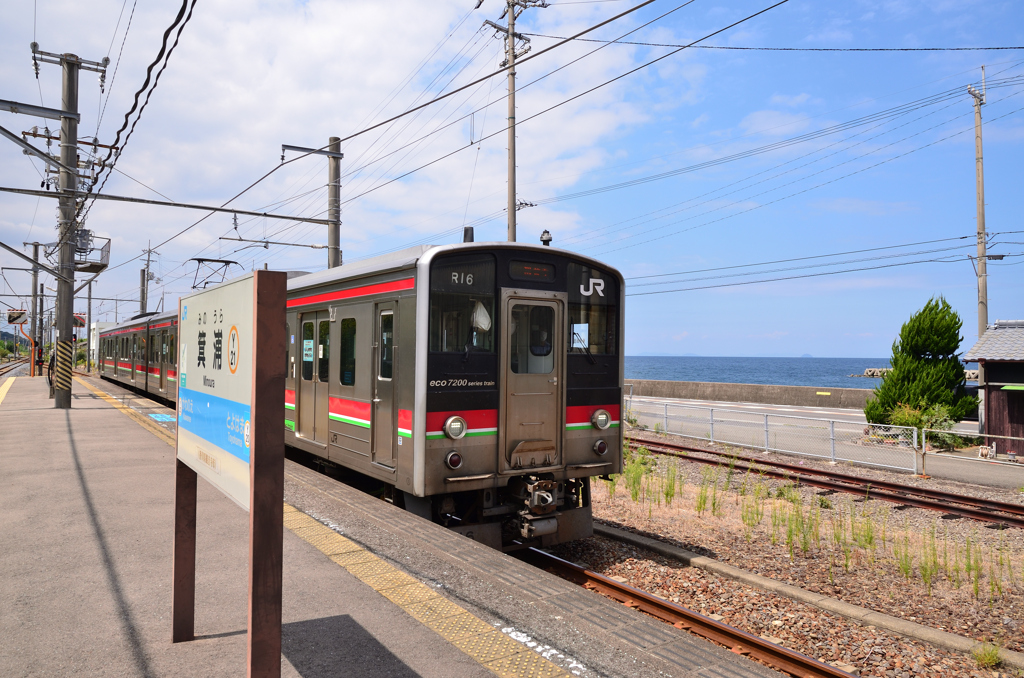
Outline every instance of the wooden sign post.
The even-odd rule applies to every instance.
[[[284,415],[286,273],[258,271],[179,300],[179,389],[178,393],[173,562],[172,643],[194,640],[197,476],[203,477],[250,513],[247,676],[265,678],[279,678],[281,671],[281,630],[284,437]]]

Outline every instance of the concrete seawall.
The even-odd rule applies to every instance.
[[[635,380],[625,379],[627,393],[631,383],[633,395],[639,396],[732,402],[740,402],[796,406],[812,406],[834,408],[863,409],[872,393],[871,389],[792,386],[651,380]]]

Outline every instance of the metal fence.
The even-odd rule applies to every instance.
[[[628,398],[626,420],[631,425],[642,429],[715,443],[723,443],[757,449],[767,452],[781,452],[852,463],[915,472],[919,471],[917,428],[868,424],[783,415],[765,414],[720,408],[712,408],[634,400]]]

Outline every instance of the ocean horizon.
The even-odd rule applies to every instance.
[[[872,389],[880,384],[881,379],[850,376],[864,373],[864,369],[890,367],[888,358],[837,358],[795,357],[733,357],[684,355],[664,356],[644,355],[628,356],[624,360],[626,381],[633,379],[654,379],[676,381],[731,383]]]

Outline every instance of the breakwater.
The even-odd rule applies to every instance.
[[[872,389],[752,384],[631,379],[626,379],[626,394],[630,392],[630,384],[632,384],[632,394],[636,396],[729,402],[853,409],[863,409],[872,393]]]

